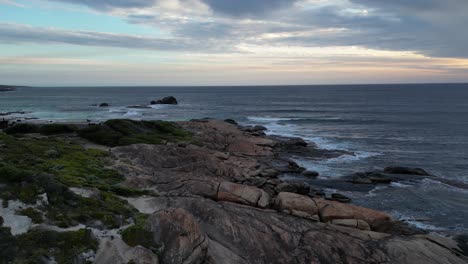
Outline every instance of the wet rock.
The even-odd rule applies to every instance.
[[[302,172],[302,175],[309,178],[317,178],[319,175],[319,173],[315,171],[306,170]]]
[[[307,147],[308,145],[308,144],[304,139],[300,138],[293,138],[289,139],[286,143],[287,144],[297,146],[303,147]]]
[[[427,176],[431,176],[429,173],[424,170],[420,168],[416,168],[400,167],[386,167],[384,170],[385,173],[392,174],[401,174],[414,175]]]
[[[299,173],[301,173],[305,171],[306,169],[298,165],[295,161],[289,160],[288,163],[288,168],[290,172]]]
[[[217,201],[225,201],[237,203],[254,206],[262,208],[268,207],[270,203],[270,198],[268,194],[264,191],[258,188],[251,186],[242,185],[229,182],[224,182],[219,186],[219,190],[217,196]]]
[[[235,120],[231,119],[225,119],[224,121],[230,124],[235,125],[237,126],[238,124]]]
[[[103,103],[99,104],[99,107],[109,107],[109,104],[107,103]]]
[[[274,202],[274,206],[278,211],[300,217],[314,220],[319,221],[318,214],[318,208],[316,202],[309,197],[293,193],[285,192],[281,192],[283,193],[279,193]]]
[[[129,105],[131,106],[127,106],[127,108],[134,109],[148,109],[152,108],[146,105]]]
[[[176,98],[172,96],[168,96],[156,101],[151,101],[150,103],[151,105],[160,104],[166,104],[177,105],[178,103],[177,99]]]
[[[388,184],[392,182],[392,178],[379,172],[360,172],[349,176],[343,177],[343,179],[349,182],[356,184]]]
[[[344,195],[337,193],[332,193],[330,198],[328,199],[330,200],[339,202],[344,203],[349,203],[351,202],[351,198],[348,197]]]

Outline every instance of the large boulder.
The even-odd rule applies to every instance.
[[[168,96],[156,101],[151,101],[151,105],[158,104],[166,104],[177,105],[178,103],[177,99],[176,98],[172,96]]]
[[[192,214],[181,208],[168,208],[152,214],[146,222],[146,229],[152,232],[154,241],[161,246],[162,250],[160,257],[161,262],[165,264],[200,264],[205,262],[208,244],[208,238],[202,231],[199,225]]]
[[[420,168],[416,168],[400,167],[386,167],[384,170],[385,173],[392,174],[403,174],[412,175],[427,176],[431,176],[428,172]]]
[[[319,210],[320,218],[322,222],[329,222],[336,219],[349,219],[362,220],[368,223],[373,230],[378,230],[380,226],[384,226],[393,221],[392,217],[387,213],[371,209],[349,204],[344,204],[339,202],[323,200],[324,199],[314,199],[318,206]]]
[[[318,208],[316,202],[312,199],[306,196],[297,194],[295,193],[283,192],[279,193],[274,202],[274,206],[278,211],[290,214],[296,216],[319,221],[318,214]]]
[[[238,184],[233,183],[229,182],[224,182],[220,184],[219,189],[217,196],[217,201],[225,201],[237,203],[254,206],[262,208],[268,207],[270,203],[270,198],[268,194],[264,191],[256,187]]]

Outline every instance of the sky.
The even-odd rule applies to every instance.
[[[271,85],[401,83],[468,82],[468,0],[0,0],[0,83],[39,86],[152,85],[156,86],[177,85]]]

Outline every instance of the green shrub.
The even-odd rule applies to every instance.
[[[122,231],[122,238],[125,242],[127,244],[132,247],[139,246],[139,245],[147,248],[154,251],[152,252],[157,252],[160,247],[154,240],[153,234],[145,228],[145,223],[148,216],[143,214],[139,214],[134,217],[135,224],[132,226]]]
[[[28,217],[31,218],[32,222],[36,224],[39,224],[44,222],[43,216],[41,212],[32,208],[28,208],[21,210],[16,214],[20,215],[23,215]]]
[[[17,124],[8,128],[4,130],[5,133],[10,134],[22,134],[37,133],[39,132],[39,128],[37,125],[24,123],[22,124]]]
[[[76,131],[77,129],[77,127],[72,125],[64,124],[48,124],[40,126],[39,130],[39,134],[40,133],[44,135],[52,135],[63,134],[72,133]]]
[[[78,133],[80,136],[98,144],[112,147],[119,146],[142,143],[143,144],[161,144],[167,141],[175,142],[191,140],[192,134],[181,128],[175,123],[162,121],[138,121],[123,119],[116,119],[114,120],[110,120],[98,125],[94,125],[84,129],[79,130]]]

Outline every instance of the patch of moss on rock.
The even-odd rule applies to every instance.
[[[117,119],[113,120],[110,120],[98,125],[94,125],[84,129],[79,130],[78,135],[95,143],[111,147],[128,145],[141,143],[144,144],[161,144],[165,142],[172,142],[189,141],[192,137],[191,133],[183,129],[176,124],[171,122],[159,121],[137,121],[125,119]]]
[[[81,253],[91,250],[97,251],[98,244],[96,240],[93,236],[90,230],[83,229],[73,232],[58,232],[42,230],[33,230],[25,234],[14,237],[10,234],[9,228],[0,228],[0,260],[4,263],[46,263],[54,259],[58,263],[77,263],[81,261],[80,257]]]
[[[138,246],[142,246],[151,250],[156,253],[159,251],[160,246],[154,240],[152,232],[145,229],[145,223],[148,217],[148,215],[143,214],[139,214],[134,217],[135,224],[132,226],[122,231],[122,238],[125,242],[127,244],[132,247]]]
[[[17,212],[18,215],[23,215],[29,217],[32,221],[33,223],[38,224],[39,224],[44,222],[43,215],[41,212],[33,208],[25,208],[27,209],[23,209]]]

